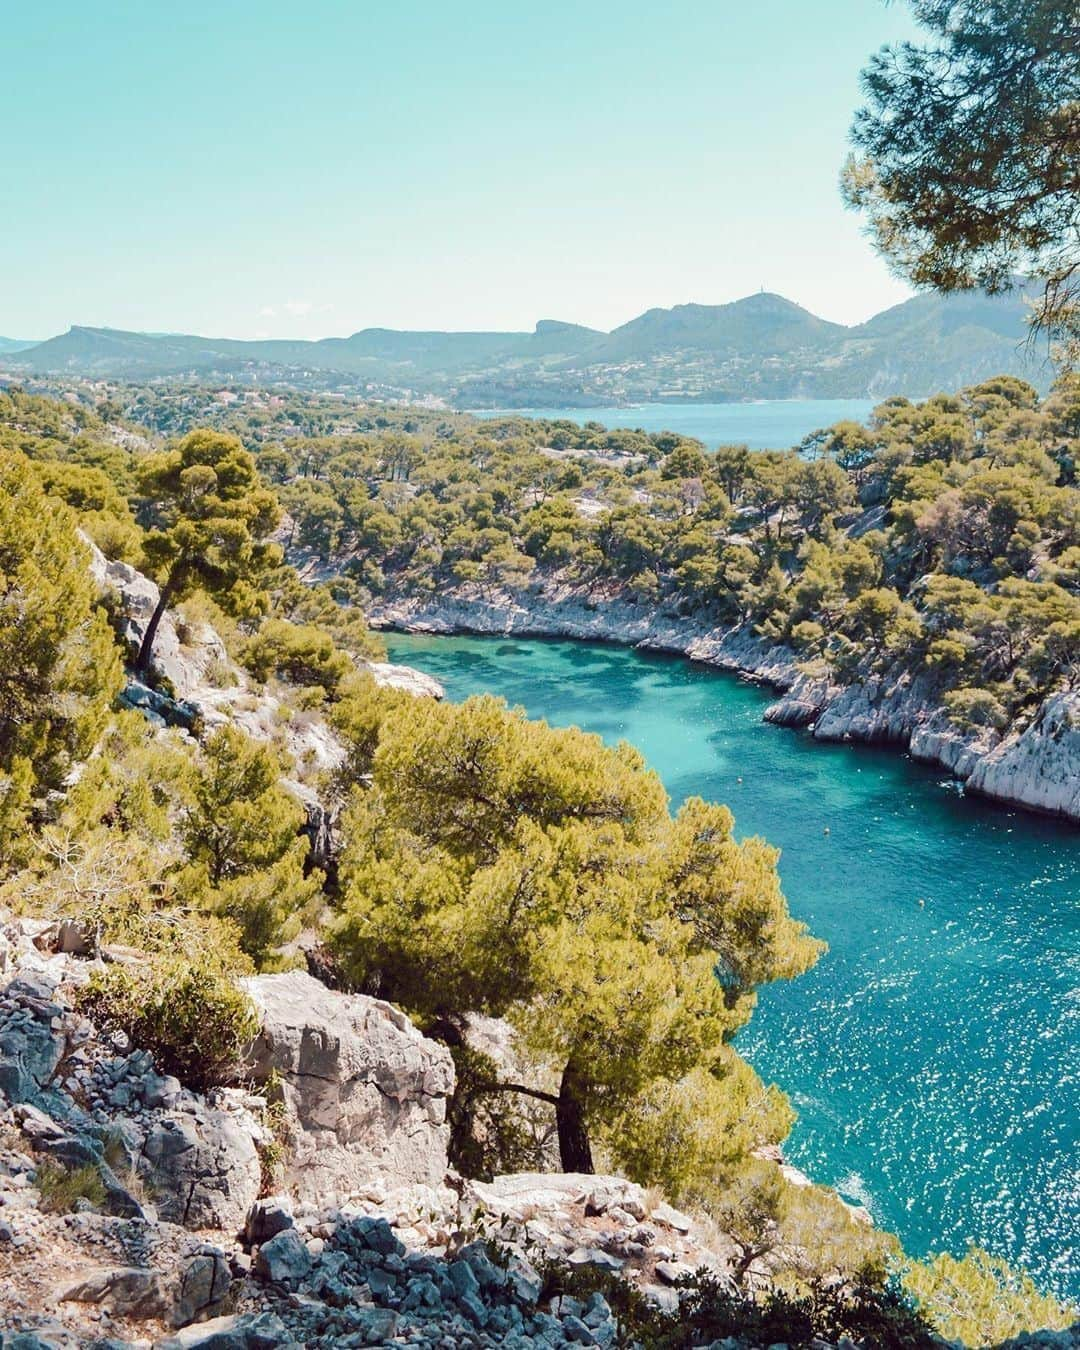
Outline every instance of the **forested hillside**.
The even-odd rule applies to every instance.
[[[365,661],[379,650],[352,601],[396,587],[522,585],[539,569],[629,589],[651,605],[712,606],[763,625],[845,670],[864,658],[929,660],[951,671],[957,717],[997,717],[1072,676],[1076,641],[1075,386],[1062,387],[1046,405],[1013,381],[916,407],[893,401],[865,428],[833,427],[795,454],[752,456],[735,448],[708,460],[695,443],[516,421],[451,429],[421,418],[413,435],[377,427],[369,434],[246,449],[237,438],[204,428],[162,444],[95,413],[14,393],[0,402],[0,904],[20,914],[67,921],[88,953],[128,953],[97,963],[78,996],[81,1011],[153,1053],[159,1068],[198,1088],[228,1080],[257,1023],[237,976],[309,966],[338,985],[390,997],[456,1054],[451,1160],[471,1174],[556,1165],[588,1174],[599,1161],[709,1216],[736,1251],[737,1299],[705,1280],[692,1295],[700,1325],[764,1325],[800,1338],[849,1329],[896,1347],[933,1344],[924,1316],[975,1344],[1070,1316],[988,1257],[906,1263],[892,1238],[860,1222],[832,1192],[786,1182],[772,1154],[793,1119],[782,1092],[761,1082],[731,1044],[765,982],[799,977],[822,947],[788,912],[768,843],[737,839],[728,809],[692,797],[673,815],[660,782],[632,749],[530,721],[492,697],[450,706],[377,685]],[[466,1036],[475,1016],[498,1017],[518,1049],[514,1079]],[[342,578],[306,585],[284,561],[278,539],[334,559]],[[51,1179],[60,1194],[100,1195],[85,1167]],[[339,820],[333,847],[311,833],[315,818]],[[866,528],[844,534],[837,523],[859,514]],[[771,1288],[766,1315],[746,1299]]]
[[[791,452],[753,452],[731,445],[714,453],[673,437],[507,418],[467,430],[429,427],[426,435],[378,434],[303,442],[258,452],[291,521],[283,539],[332,563],[373,598],[444,593],[447,587],[528,591],[556,579],[601,597],[616,593],[674,614],[743,626],[784,643],[843,683],[898,664],[913,673],[933,672],[941,698],[958,723],[1004,727],[1055,690],[1075,688],[1080,644],[1080,497],[1075,484],[1080,434],[1080,385],[1063,380],[1043,403],[1029,386],[1004,378],[919,404],[893,398],[878,407],[867,426],[846,422],[816,433]]]

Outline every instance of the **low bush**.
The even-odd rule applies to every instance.
[[[81,1010],[103,1027],[123,1030],[135,1044],[153,1052],[158,1069],[172,1074],[191,1087],[202,1088],[225,1080],[240,1058],[242,1050],[258,1031],[258,1021],[252,1004],[228,972],[209,959],[193,964],[184,955],[159,955],[138,966],[114,965],[94,974],[79,998]]]
[[[92,1164],[72,1169],[52,1160],[45,1160],[36,1169],[35,1186],[41,1197],[39,1204],[43,1211],[51,1213],[70,1213],[80,1199],[87,1200],[96,1208],[100,1208],[106,1200],[106,1190],[98,1167]]]
[[[679,1308],[667,1314],[652,1304],[625,1278],[592,1266],[569,1267],[561,1263],[549,1263],[543,1267],[544,1299],[566,1294],[584,1301],[595,1292],[602,1294],[615,1315],[619,1329],[619,1344],[640,1346],[644,1350],[680,1350],[736,1337],[758,1345],[785,1344],[795,1350],[810,1346],[816,1338],[837,1341],[844,1337],[877,1350],[940,1350],[940,1343],[921,1314],[900,1290],[861,1283],[823,1285],[800,1297],[774,1291],[760,1301],[736,1292],[709,1271],[700,1271],[678,1285]]]

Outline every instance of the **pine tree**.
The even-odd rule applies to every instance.
[[[696,1099],[724,1121],[724,1083],[735,1082],[729,1038],[750,1014],[754,985],[807,969],[821,949],[788,914],[775,876],[775,853],[757,842],[735,843],[730,813],[698,802],[672,823],[662,785],[630,746],[609,749],[595,736],[533,722],[491,697],[460,705],[394,703],[381,719],[371,790],[357,792],[348,817],[343,872],[345,901],[334,928],[334,942],[353,977],[433,1021],[475,1010],[508,1017],[534,1059],[556,1071],[557,1091],[492,1082],[489,1089],[526,1092],[554,1106],[564,1169],[591,1172],[593,1140],[603,1132],[627,1158],[657,1113],[638,1108],[673,1084],[698,1075]],[[774,1135],[775,1103],[757,1117],[761,1139]],[[653,1173],[669,1165],[657,1156]]]
[[[135,667],[144,673],[149,667],[158,627],[166,608],[200,588],[209,592],[229,613],[253,616],[266,606],[261,586],[269,569],[280,561],[280,549],[264,542],[279,520],[279,508],[273,493],[262,485],[252,456],[236,438],[204,429],[191,432],[173,449],[150,459],[140,476],[141,520],[150,529],[144,542],[145,563],[160,585],[160,597],[144,634]]]
[[[319,893],[321,874],[303,875],[308,843],[300,834],[305,814],[299,802],[280,783],[282,767],[273,753],[230,724],[210,737],[191,776],[181,831],[189,862],[176,879],[178,890],[192,902],[232,920],[239,928],[241,949],[258,964],[266,964],[273,950],[299,929],[302,913]]]
[[[55,786],[73,762],[87,753],[101,730],[122,678],[121,663],[104,613],[98,606],[87,549],[77,535],[74,517],[66,507],[46,497],[30,462],[20,453],[5,451],[0,458],[0,776],[0,794],[11,811],[16,795],[25,800],[31,779],[41,785]]]

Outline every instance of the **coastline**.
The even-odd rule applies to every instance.
[[[764,713],[765,721],[809,731],[817,740],[892,745],[910,754],[913,759],[942,767],[964,785],[965,791],[997,802],[1080,824],[1080,694],[1065,692],[1050,696],[1027,723],[999,732],[981,728],[976,733],[964,732],[949,720],[929,680],[907,674],[872,674],[860,682],[844,686],[802,669],[792,649],[760,638],[747,624],[727,628],[635,604],[616,591],[601,595],[550,579],[525,591],[484,592],[467,584],[431,596],[394,596],[372,603],[366,612],[370,627],[437,635],[489,635],[602,641],[677,655],[722,669],[777,691],[781,695]]]

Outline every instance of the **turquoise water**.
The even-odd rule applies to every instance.
[[[865,420],[875,403],[867,399],[841,399],[837,400],[793,400],[719,404],[647,403],[626,407],[578,408],[541,408],[473,411],[476,417],[488,418],[510,414],[539,418],[572,420],[580,425],[593,420],[608,427],[638,429],[653,432],[668,430],[701,440],[711,449],[721,444],[746,444],[755,449],[787,449],[796,445],[807,433],[840,420]]]
[[[595,644],[387,635],[391,659],[413,664],[443,680],[451,699],[489,690],[556,724],[574,724],[637,745],[661,775],[674,802],[694,793],[732,805],[740,835],[759,833],[783,849],[780,868],[791,909],[831,946],[808,977],[766,990],[739,1046],[762,1074],[787,1090],[800,1114],[787,1151],[811,1175],[863,1203],[916,1254],[944,1247],[960,1254],[971,1240],[1024,1264],[1058,1292],[1080,1296],[1080,919],[1080,830],[962,797],[943,775],[887,750],[822,744],[759,720],[769,695],[730,676],[680,660]]]

